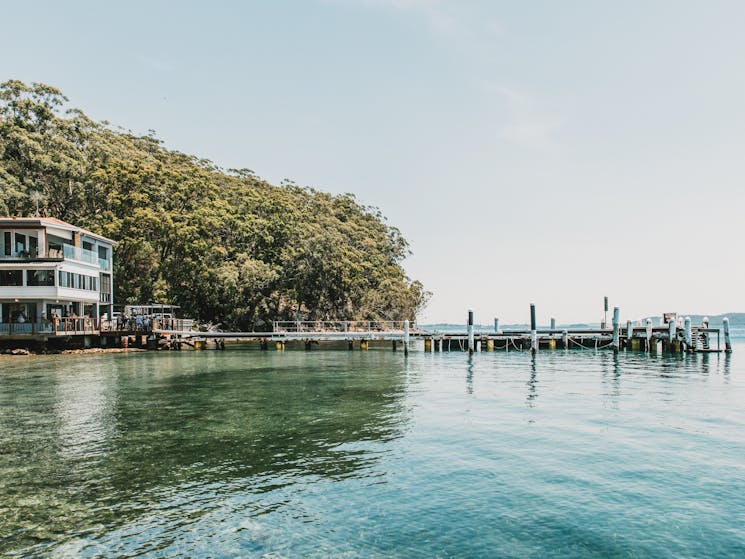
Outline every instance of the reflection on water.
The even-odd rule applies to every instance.
[[[745,553],[745,460],[744,426],[745,374],[737,349],[735,355],[651,355],[585,351],[521,352],[412,354],[405,360],[400,352],[252,352],[242,351],[38,357],[0,361],[0,553],[9,557],[194,556],[229,557],[385,557],[396,556],[541,557],[652,556],[656,557],[741,556]]]
[[[2,533],[7,535],[0,550],[51,543],[57,534],[122,523],[159,508],[171,490],[192,484],[229,486],[231,491],[265,491],[315,476],[342,479],[360,474],[378,459],[380,452],[370,452],[369,446],[398,437],[407,420],[400,407],[404,387],[400,362],[371,359],[375,372],[361,375],[360,364],[321,356],[311,362],[304,354],[288,352],[280,370],[266,356],[237,351],[222,353],[37,358],[31,374],[8,372],[0,399],[3,495],[0,511]],[[210,510],[209,498],[190,513],[198,515]]]

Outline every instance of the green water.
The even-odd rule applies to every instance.
[[[655,557],[745,557],[745,371],[734,356],[656,357],[587,352],[543,352],[534,360],[524,353],[450,354],[413,353],[408,360],[390,351],[259,352],[234,349],[222,351],[2,358],[0,381],[0,553],[8,557]]]

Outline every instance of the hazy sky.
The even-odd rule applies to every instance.
[[[149,1],[145,2],[3,2],[0,41],[0,80],[12,78],[54,84],[89,115],[143,133],[153,128],[169,147],[210,158],[224,167],[247,167],[276,184],[284,178],[332,192],[354,192],[362,202],[379,207],[410,241],[413,254],[406,262],[407,271],[435,294],[422,320],[462,322],[469,307],[475,309],[477,322],[527,320],[529,301],[536,301],[540,322],[554,314],[560,322],[599,320],[603,294],[620,307],[623,320],[669,311],[713,313],[745,309],[745,189],[745,1],[562,1],[330,0],[226,2]]]

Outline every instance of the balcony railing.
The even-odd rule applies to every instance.
[[[60,249],[51,248],[47,250],[32,249],[27,251],[21,251],[10,255],[0,254],[0,260],[33,260],[42,259],[59,260],[68,259],[80,261],[98,265],[104,271],[110,271],[112,268],[112,263],[110,259],[99,258],[97,252],[69,245],[65,245]]]
[[[62,260],[65,256],[61,250],[53,249],[45,251],[36,249],[32,249],[27,251],[21,251],[10,255],[4,254],[0,254],[0,260],[24,260],[45,259]]]

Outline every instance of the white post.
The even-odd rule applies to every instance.
[[[404,357],[408,356],[409,350],[410,325],[409,320],[404,320]]]
[[[685,342],[687,347],[685,348],[690,352],[696,350],[693,346],[692,339],[691,318],[686,316],[684,320]]]
[[[631,341],[633,337],[633,328],[632,321],[628,319],[627,324],[627,340],[626,347],[627,349],[631,349]]]
[[[620,319],[620,309],[616,306],[613,311],[613,349],[614,353],[618,353],[620,346],[620,325],[619,321]]]
[[[732,349],[730,335],[730,325],[729,320],[726,316],[723,320],[723,324],[725,344],[725,351],[729,353]]]
[[[649,352],[651,351],[652,331],[652,323],[651,319],[647,318],[645,324],[646,330],[645,335],[646,333],[646,351]]]

